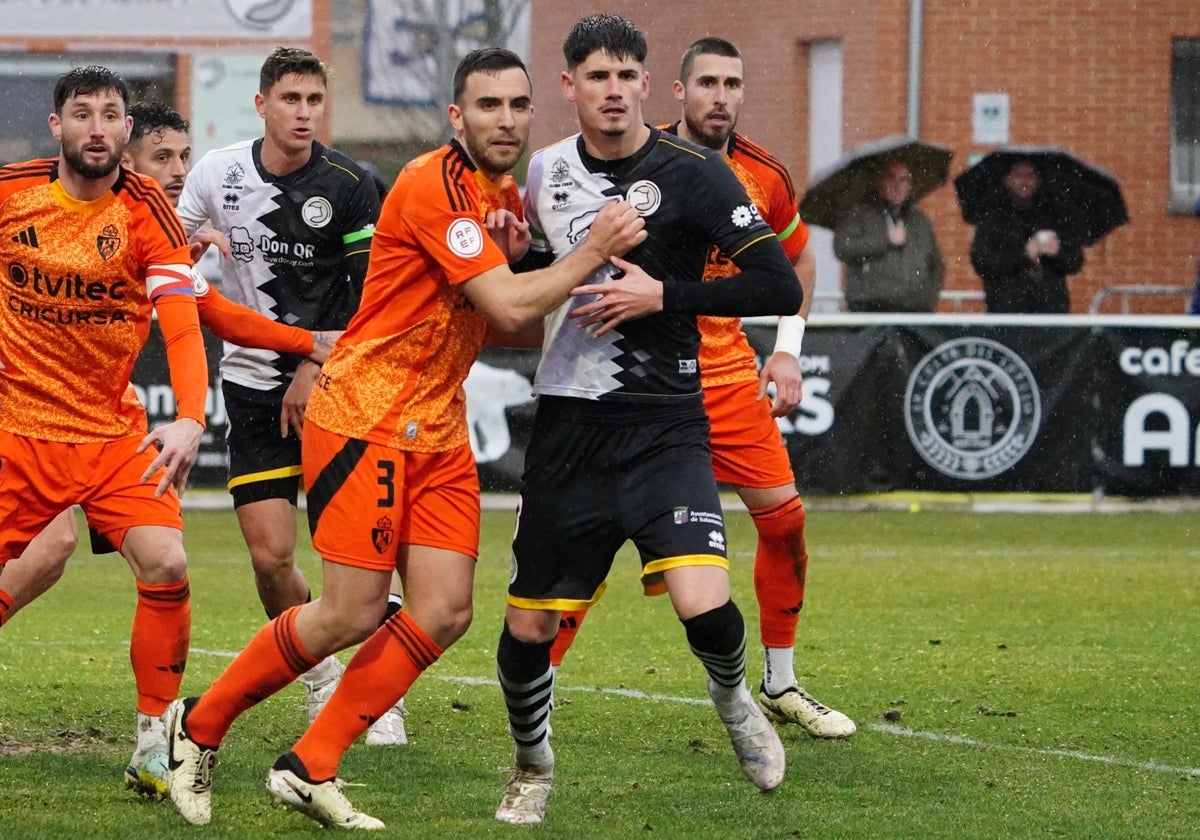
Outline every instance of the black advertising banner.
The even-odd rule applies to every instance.
[[[1091,330],[1048,330],[1032,327],[979,326],[971,329],[941,324],[904,325],[881,323],[877,325],[813,329],[806,332],[804,349],[805,399],[798,411],[782,425],[801,492],[847,494],[905,489],[933,491],[982,492],[1012,491],[1079,492],[1091,490],[1091,432],[1086,426],[1090,393],[1088,357]],[[818,426],[807,422],[813,368],[819,370],[817,387],[830,405],[816,407],[827,420]],[[759,354],[772,350],[773,330],[749,326],[748,333]]]
[[[1104,422],[1099,429],[1096,442],[1097,458],[1096,488],[1106,494],[1135,496],[1200,495],[1200,330],[1163,328],[1151,326],[1115,326],[1098,332],[1096,391],[1102,396]]]
[[[227,482],[228,457],[226,443],[227,419],[219,385],[218,368],[222,352],[222,342],[207,330],[202,330],[209,371],[209,387],[205,405],[206,425],[197,459],[190,474],[189,485],[201,487],[224,487]],[[176,401],[170,382],[162,336],[156,319],[150,331],[147,342],[132,372],[131,379],[139,398],[146,409],[149,426],[154,427],[174,420],[176,415]]]
[[[903,454],[917,456],[898,460],[897,486],[906,489],[967,492],[993,491],[1086,492],[1091,490],[1091,330],[1049,330],[1035,327],[975,326],[970,329],[923,326],[891,328],[894,349],[905,372],[905,398],[900,415],[890,414],[880,422],[904,428],[899,445]]]
[[[1200,319],[1114,316],[1033,316],[1020,319],[990,316],[909,316],[902,322],[883,316],[834,316],[811,318],[803,345],[804,401],[796,411],[779,421],[801,492],[811,494],[855,494],[901,490],[972,492],[1093,492],[1131,496],[1200,495]],[[531,391],[538,352],[486,348],[465,383],[470,434],[484,491],[511,492],[518,488],[534,407]],[[157,328],[133,375],[153,424],[173,417],[174,403]],[[216,387],[209,389],[209,424],[192,480],[196,485],[223,486],[227,462],[223,403]],[[774,327],[747,325],[746,332],[761,358],[773,350]],[[221,343],[205,334],[214,386]]]

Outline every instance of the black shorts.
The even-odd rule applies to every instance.
[[[617,551],[629,539],[638,550],[647,593],[661,592],[661,572],[678,566],[717,565],[727,569],[725,530],[718,491],[712,472],[708,422],[700,402],[677,406],[598,404],[567,398],[542,397],[535,416],[520,496],[507,601],[515,606],[536,609],[570,610],[590,605],[598,599]]]
[[[266,499],[283,498],[296,505],[302,475],[300,442],[293,432],[286,439],[280,435],[280,418],[286,386],[279,386],[270,390],[257,390],[222,380],[222,388],[228,419],[227,441],[229,457],[228,488],[232,494],[235,507]]]

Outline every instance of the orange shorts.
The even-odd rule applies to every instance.
[[[418,545],[451,550],[477,559],[480,527],[480,487],[474,458],[469,445],[441,453],[408,452],[339,435],[310,423],[306,423],[302,440],[302,462],[309,523],[314,548],[324,560],[366,569],[391,572],[396,566],[399,546]]]
[[[784,438],[770,412],[771,400],[766,397],[756,401],[758,381],[746,381],[704,387],[704,406],[711,425],[710,437],[714,474],[718,482],[738,487],[769,488],[792,484],[795,480]]]
[[[129,527],[151,525],[182,529],[179,498],[172,487],[160,498],[154,498],[158,477],[145,482],[140,479],[158,453],[153,447],[137,454],[142,435],[101,442],[77,444],[37,440],[0,431],[0,564],[20,555],[29,542],[61,511],[77,503],[83,508],[90,528],[106,537],[118,550]]]

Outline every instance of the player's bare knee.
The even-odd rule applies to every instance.
[[[295,566],[294,555],[290,553],[269,552],[252,552],[251,559],[253,571],[256,577],[271,579],[290,576]]]

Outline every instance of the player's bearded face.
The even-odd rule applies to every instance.
[[[463,90],[461,106],[456,105],[454,117],[456,131],[472,160],[485,174],[498,175],[512,170],[526,149],[531,128],[533,112],[528,78],[520,68],[510,68],[496,73],[474,73],[468,78]]]
[[[59,137],[64,160],[73,171],[87,179],[101,179],[111,174],[119,164],[128,135],[129,128],[122,100],[114,94],[100,94],[72,97],[63,105],[63,113],[58,123],[61,133]]]
[[[736,125],[741,106],[744,100],[743,69],[741,59],[706,54],[695,57],[687,82],[683,85],[677,83],[676,96],[683,104],[683,119],[690,135],[707,147],[722,151]]]

